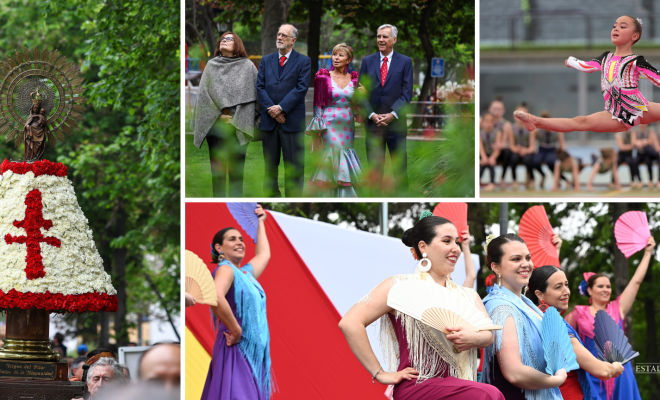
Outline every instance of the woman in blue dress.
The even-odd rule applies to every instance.
[[[332,54],[333,70],[320,69],[316,75],[314,89],[314,116],[309,122],[306,129],[306,134],[313,136],[313,151],[323,149],[318,158],[318,164],[309,180],[312,190],[322,197],[358,197],[358,188],[362,183],[362,166],[354,147],[355,125],[355,116],[359,114],[355,97],[356,93],[365,93],[365,89],[357,84],[358,74],[355,70],[348,75],[348,67],[353,57],[353,49],[342,42],[335,46]]]
[[[566,321],[576,330],[587,349],[596,357],[597,353],[594,340],[594,330],[595,314],[600,310],[604,310],[624,329],[623,321],[626,315],[631,309],[640,286],[647,271],[655,245],[654,238],[650,237],[644,251],[644,255],[632,278],[621,295],[613,301],[610,300],[612,290],[609,278],[601,273],[584,273],[585,279],[580,286],[580,293],[590,297],[590,305],[576,306],[574,310],[565,317]],[[597,378],[588,374],[592,399],[605,400],[636,400],[641,399],[631,363],[626,363],[622,376],[602,382]]]
[[[564,400],[592,400],[591,390],[587,373],[603,381],[619,376],[623,373],[624,367],[620,362],[611,363],[599,360],[585,347],[577,332],[566,322],[568,332],[580,369],[569,373],[566,381],[560,388]],[[555,266],[547,265],[534,269],[525,294],[543,313],[550,307],[555,307],[561,314],[567,310],[570,295],[570,291],[565,273]]]
[[[201,400],[227,400],[244,399],[267,400],[271,394],[271,366],[269,345],[270,339],[266,314],[265,292],[257,280],[265,268],[270,258],[270,250],[264,223],[267,213],[258,205],[254,212],[258,217],[257,241],[254,258],[241,267],[246,247],[240,232],[233,228],[224,228],[215,235],[211,244],[213,263],[218,263],[218,267],[212,272],[218,297],[218,306],[211,308],[215,322],[216,338],[214,343],[211,363]]]
[[[489,237],[486,244],[487,252],[486,264],[497,276],[497,281],[490,293],[484,298],[483,302],[494,324],[500,325],[504,329],[492,331],[495,336],[495,342],[485,349],[482,376],[482,382],[492,384],[500,390],[507,400],[516,399],[539,400],[561,400],[562,396],[558,387],[565,382],[567,375],[564,369],[558,370],[554,376],[545,373],[546,365],[541,334],[542,313],[528,298],[522,295],[522,288],[528,284],[533,268],[530,252],[522,239],[514,234],[507,234],[495,238]]]

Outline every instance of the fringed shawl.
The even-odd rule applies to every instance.
[[[583,395],[584,399],[591,399],[591,391],[589,382],[586,373],[584,369],[580,368],[577,372],[578,372],[578,379]],[[568,322],[564,321],[567,328],[569,337],[575,338],[579,341],[581,345],[585,346],[584,345],[578,334],[574,329]]]
[[[230,265],[234,273],[234,290],[237,316],[240,320],[242,331],[242,335],[239,345],[240,352],[246,359],[252,370],[253,376],[259,385],[259,389],[267,398],[272,394],[271,375],[271,363],[269,347],[269,331],[266,310],[266,297],[263,288],[254,277],[254,271],[251,264],[247,264],[240,269],[225,259],[217,265]]]
[[[490,294],[482,300],[494,324],[501,325],[503,329],[493,331],[495,342],[484,350],[484,360],[482,372],[482,383],[490,383],[492,363],[499,361],[493,357],[501,350],[505,322],[508,317],[513,317],[516,327],[519,350],[523,364],[534,368],[545,373],[546,365],[541,335],[542,327],[541,321],[534,313],[542,315],[541,311],[525,296],[517,296],[507,289],[495,284]],[[541,400],[562,399],[561,392],[557,387],[552,389],[525,390],[525,399],[530,400]]]
[[[453,344],[446,339],[446,335],[405,314],[396,311],[395,317],[396,321],[401,323],[408,345],[411,366],[419,372],[418,383],[437,376],[447,371],[449,376],[472,381],[476,380],[478,364],[477,357],[478,350],[474,348],[456,354],[452,350]],[[380,317],[380,325],[379,338],[388,371],[397,371],[400,362],[399,345],[395,330],[388,315]],[[447,278],[446,288],[453,291],[459,291],[466,301],[474,302],[479,296],[472,289],[461,287]],[[414,279],[430,281],[435,283],[429,274],[417,271],[413,274],[397,275],[390,278],[391,286],[403,280]],[[367,304],[374,290],[358,302]]]
[[[332,100],[332,86],[330,72],[326,69],[322,68],[316,73],[314,85],[314,98],[313,107],[324,107],[329,106]],[[356,94],[357,94],[359,72],[353,71],[351,73],[351,80]],[[355,94],[352,103],[355,103]]]

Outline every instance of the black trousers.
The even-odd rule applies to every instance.
[[[643,148],[643,152],[638,152],[638,158],[637,163],[643,163],[646,165],[649,175],[650,181],[653,181],[653,174],[652,165],[654,160],[660,161],[660,155],[652,146],[648,145]]]
[[[483,174],[486,170],[488,170],[490,174],[490,181],[493,185],[495,182],[495,177],[494,166],[488,165],[481,165],[480,168],[480,179],[482,178]]]
[[[246,155],[248,144],[240,146],[236,133],[236,129],[232,124],[221,122],[217,122],[211,129],[206,137],[209,148],[209,152],[211,164],[213,197],[243,197],[243,178]],[[229,190],[226,189],[227,179],[229,182]]]
[[[522,161],[523,165],[526,167],[527,171],[531,178],[533,178],[534,158],[534,153],[525,155],[526,156],[522,157],[517,153],[511,152],[508,164],[511,168],[513,180],[517,182],[517,177],[516,168],[518,164]]]
[[[409,188],[407,168],[407,162],[406,133],[388,131],[386,127],[381,127],[374,130],[366,130],[366,140],[367,160],[369,164],[370,173],[373,178],[371,190],[371,196],[378,196],[382,194],[382,185],[384,170],[386,149],[389,150],[389,154],[393,164],[394,184],[394,188],[397,195],[407,196],[409,192]]]
[[[535,156],[533,163],[534,169],[538,170],[543,178],[544,174],[545,175],[542,169],[542,164],[546,164],[550,170],[552,176],[554,169],[555,162],[557,159],[556,152],[556,148],[551,148],[539,147],[538,151]]]
[[[500,179],[501,182],[504,182],[504,180],[506,172],[510,165],[510,159],[512,155],[513,154],[509,148],[502,148],[497,160],[498,163],[501,163],[502,167],[502,171]]]
[[[636,180],[641,182],[640,174],[639,171],[640,155],[633,157],[633,151],[619,151],[617,159],[617,168],[624,162],[629,166],[631,174],[631,182],[634,182],[636,178]],[[614,177],[612,177],[612,182],[614,182]],[[649,174],[651,171],[650,166],[649,168]]]
[[[303,132],[288,132],[284,131],[279,123],[272,131],[262,131],[265,166],[264,195],[267,197],[283,197],[278,185],[278,169],[280,162],[280,153],[284,161],[285,173],[285,193],[287,197],[302,197],[304,182],[304,137]]]

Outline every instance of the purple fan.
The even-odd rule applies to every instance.
[[[640,354],[634,351],[629,343],[627,338],[620,327],[611,317],[607,312],[601,310],[596,313],[594,325],[594,340],[598,354],[598,359],[612,363],[617,362],[625,364]]]
[[[227,207],[234,218],[248,235],[252,238],[256,245],[257,240],[258,218],[254,211],[257,207],[257,202],[244,202],[242,203],[226,203]]]

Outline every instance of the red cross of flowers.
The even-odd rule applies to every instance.
[[[59,248],[61,244],[58,238],[50,237],[44,237],[41,232],[40,227],[49,230],[53,225],[52,221],[43,219],[42,209],[43,207],[41,193],[38,189],[34,189],[27,194],[25,202],[27,207],[24,220],[20,221],[14,221],[14,226],[25,229],[27,236],[13,236],[9,234],[4,235],[6,244],[21,243],[27,243],[27,255],[26,257],[27,265],[25,270],[27,278],[31,280],[44,277],[45,273],[44,269],[40,243],[45,243]]]

